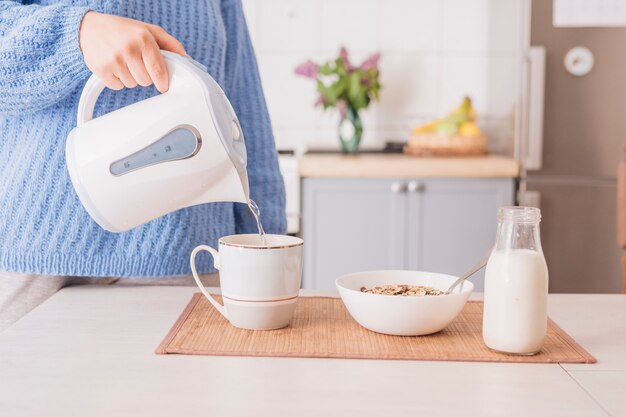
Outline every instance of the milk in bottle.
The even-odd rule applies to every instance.
[[[528,207],[502,207],[499,212],[498,234],[496,244],[487,265],[485,277],[483,328],[483,339],[488,347],[498,351],[517,354],[534,354],[540,350],[546,333],[547,321],[548,271],[541,247],[539,230],[540,214],[539,209]]]

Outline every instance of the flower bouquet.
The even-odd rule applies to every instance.
[[[337,58],[320,65],[310,60],[298,65],[295,70],[296,74],[315,80],[319,95],[314,105],[321,106],[325,110],[337,107],[340,115],[339,136],[343,153],[357,153],[362,135],[363,129],[359,111],[367,108],[371,102],[378,99],[381,86],[379,82],[379,67],[380,53],[374,53],[357,66],[351,63],[346,48],[342,47]]]

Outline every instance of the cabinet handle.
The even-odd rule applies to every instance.
[[[422,182],[416,181],[411,181],[408,183],[407,190],[410,192],[416,193],[417,192],[423,192],[425,188],[425,186]]]
[[[407,186],[405,183],[401,182],[395,182],[391,184],[391,191],[394,193],[405,193],[407,190]]]

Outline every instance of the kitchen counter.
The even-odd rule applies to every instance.
[[[520,364],[283,358],[155,355],[154,350],[197,289],[189,287],[109,287],[81,286],[65,288],[0,335],[0,415],[15,417],[38,416],[141,417],[178,416],[372,416],[562,416],[626,416],[626,295],[549,295],[549,315],[598,360],[598,364]]]
[[[338,154],[305,154],[300,163],[300,176],[305,177],[376,178],[514,178],[519,176],[519,163],[511,158],[494,155],[478,157],[444,157],[422,158],[408,156],[401,154],[362,154],[353,156]]]

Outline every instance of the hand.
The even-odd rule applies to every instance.
[[[79,34],[80,45],[87,67],[95,74],[102,79],[108,88],[115,90],[120,90],[125,87],[133,88],[138,85],[148,86],[154,83],[157,89],[162,93],[167,91],[169,86],[169,79],[166,66],[160,49],[169,51],[183,55],[187,55],[183,45],[175,38],[158,26],[127,18],[90,11],[86,13],[82,21]]]

